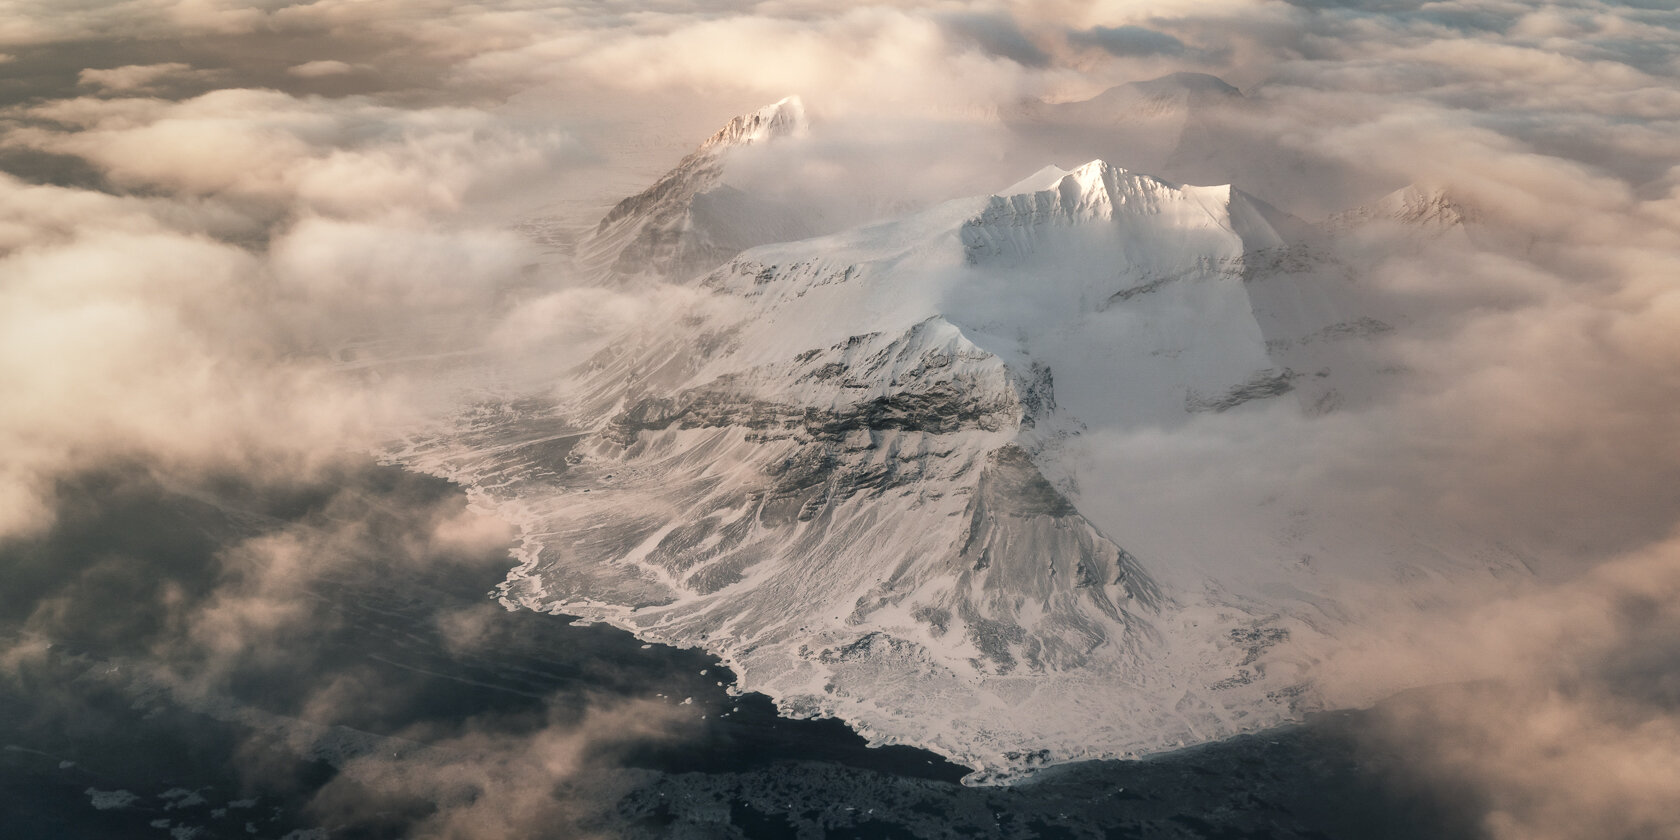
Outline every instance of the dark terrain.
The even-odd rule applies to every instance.
[[[585,731],[591,711],[647,700],[670,708],[659,731],[590,732],[579,769],[544,784],[552,808],[519,824],[536,836],[747,838],[1474,838],[1475,803],[1410,780],[1397,758],[1364,734],[1368,712],[1328,713],[1299,725],[1135,762],[1091,762],[1054,768],[1014,788],[970,788],[957,783],[967,770],[910,747],[871,749],[840,722],[782,719],[762,695],[729,696],[732,676],[708,655],[643,643],[611,627],[574,625],[569,617],[505,611],[491,597],[509,565],[505,545],[475,550],[416,541],[438,517],[458,512],[465,502],[452,485],[389,468],[360,463],[308,481],[257,481],[237,476],[168,481],[141,467],[82,476],[59,487],[58,520],[41,534],[0,544],[0,838],[136,838],[469,836],[440,826],[447,809],[468,807],[495,783],[448,788],[367,787],[346,765],[378,761],[398,774],[461,766],[460,743],[517,744],[542,732]],[[273,557],[248,550],[252,540],[288,539],[301,560],[278,572]],[[208,624],[205,617],[259,615],[278,604],[285,621]],[[515,766],[492,749],[470,758],[488,768]],[[455,629],[471,626],[473,639],[464,645]]]

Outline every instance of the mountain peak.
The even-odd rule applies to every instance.
[[[1111,165],[1099,157],[1077,167],[1067,174],[1082,183],[1090,182],[1101,179],[1106,172],[1112,170],[1122,174],[1125,170]]]
[[[806,133],[809,127],[802,99],[796,95],[791,95],[751,113],[735,117],[700,146],[702,150],[745,145],[780,137],[800,136]]]
[[[1290,217],[1228,185],[1196,186],[1178,184],[1122,168],[1099,158],[1068,171],[1052,165],[988,198],[982,210],[963,224],[962,236],[970,265],[994,259],[1016,260],[1040,250],[1051,227],[1119,226],[1118,235],[1096,234],[1116,242],[1180,235],[1224,237],[1234,233],[1236,250],[1229,255],[1233,260],[1244,251],[1282,247],[1287,241],[1282,229],[1290,229]]]
[[[1112,165],[1101,159],[1094,159],[1071,170],[1064,169],[1055,165],[1048,165],[997,194],[1003,196],[1026,194],[1058,189],[1066,179],[1071,178],[1079,185],[1098,185],[1102,183],[1107,172],[1112,171],[1115,175],[1126,174],[1126,170]]]
[[[608,266],[623,277],[648,272],[667,276],[712,267],[750,245],[810,235],[804,221],[784,208],[771,206],[724,184],[724,175],[731,150],[804,134],[808,131],[803,102],[795,95],[749,113],[735,117],[648,188],[619,202],[604,216],[582,254],[589,265]]]
[[[1236,97],[1242,96],[1240,90],[1214,75],[1192,72],[1176,72],[1153,79],[1129,83],[1122,87],[1129,87],[1147,95],[1160,95],[1181,92],[1211,94]]]
[[[1392,210],[1393,219],[1407,223],[1446,227],[1474,221],[1475,211],[1461,203],[1445,187],[1412,184],[1384,198],[1380,204]]]
[[[1240,90],[1217,77],[1204,73],[1179,72],[1147,80],[1129,82],[1109,88],[1091,99],[1061,106],[1089,112],[1087,118],[1108,114],[1156,115],[1182,112],[1186,109],[1243,99]]]
[[[1474,222],[1477,216],[1475,209],[1462,203],[1447,189],[1438,185],[1410,184],[1371,203],[1334,214],[1327,221],[1331,227],[1351,227],[1384,220],[1431,230],[1442,230]]]

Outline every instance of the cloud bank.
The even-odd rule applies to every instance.
[[[1397,376],[1371,410],[1263,427],[1246,418],[1213,418],[1171,442],[1150,431],[1102,444],[1111,456],[1155,468],[1163,501],[1278,488],[1352,516],[1384,508],[1545,548],[1556,559],[1527,591],[1454,606],[1418,627],[1401,618],[1331,661],[1351,694],[1394,680],[1349,663],[1378,661],[1409,679],[1497,674],[1507,686],[1396,702],[1391,739],[1415,744],[1420,775],[1483,792],[1495,836],[1665,836],[1660,807],[1676,795],[1672,588],[1680,563],[1671,538],[1680,519],[1680,289],[1680,163],[1680,11],[1587,0],[1533,7],[1475,0],[1424,4],[1303,2],[1132,3],[648,4],[635,9],[582,4],[152,0],[119,4],[0,2],[0,127],[0,453],[0,538],[42,534],[61,513],[56,487],[69,476],[133,459],[185,475],[237,470],[277,480],[313,476],[425,411],[450,358],[501,354],[552,370],[581,357],[624,325],[697,304],[691,291],[648,296],[572,286],[568,258],[514,230],[536,216],[563,246],[616,198],[638,190],[729,116],[799,92],[820,128],[808,140],[747,159],[734,177],[851,222],[1001,188],[1048,162],[997,118],[1024,99],[1082,100],[1115,85],[1181,71],[1213,73],[1242,89],[1243,101],[1198,125],[1262,156],[1201,162],[1279,207],[1314,219],[1410,183],[1441,186],[1478,216],[1476,239],[1407,248],[1374,232],[1364,244],[1385,256],[1373,278],[1406,328],[1382,346]],[[289,620],[283,589],[237,585],[182,626],[201,642],[275,632]],[[571,755],[570,727],[493,748],[509,762],[475,780],[365,765],[367,788],[438,792]],[[301,550],[280,540],[249,547],[282,571]],[[1313,445],[1289,442],[1310,421]],[[498,813],[540,813],[524,800]]]

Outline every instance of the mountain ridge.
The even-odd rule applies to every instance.
[[[1335,526],[1308,540],[1296,514],[1275,538],[1261,499],[1223,530],[1258,542],[1185,549],[1201,536],[1135,513],[1148,489],[1119,486],[1094,442],[1120,435],[1172,435],[1242,416],[1308,417],[1357,407],[1391,325],[1366,312],[1344,266],[1321,248],[1336,227],[1304,223],[1235,188],[1180,185],[1095,160],[1069,171],[1049,166],[997,194],[955,199],[891,221],[746,249],[708,270],[661,275],[708,295],[706,312],[643,325],[575,368],[551,388],[548,435],[492,446],[503,407],[489,405],[459,419],[463,425],[393,457],[466,484],[523,526],[521,562],[500,590],[505,604],[610,622],[651,640],[709,649],[790,714],[841,716],[875,742],[921,744],[977,768],[973,781],[1004,781],[1048,762],[1142,754],[1291,720],[1320,702],[1309,675],[1314,646],[1357,612],[1360,576],[1394,573],[1351,548],[1367,532]],[[1447,575],[1473,574],[1475,565],[1387,535],[1382,563]]]
[[[705,269],[756,243],[803,238],[813,231],[794,211],[780,204],[764,201],[725,185],[728,158],[738,150],[775,141],[803,137],[810,129],[801,98],[790,96],[749,114],[737,115],[646,189],[615,204],[603,217],[580,249],[581,263],[589,269],[624,279],[649,273],[665,276]]]

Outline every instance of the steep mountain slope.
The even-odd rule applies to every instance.
[[[734,118],[647,189],[618,203],[602,219],[591,236],[579,246],[581,265],[620,278],[651,275],[662,277],[685,275],[714,267],[738,252],[754,245],[800,238],[813,233],[799,209],[761,199],[725,184],[726,165],[732,154],[745,147],[803,135],[809,130],[802,102],[798,97],[789,97],[752,113]]]
[[[608,620],[656,640],[707,647],[732,662],[745,688],[767,692],[791,712],[840,715],[877,741],[928,745],[1000,779],[1044,761],[1150,751],[1274,723],[1316,703],[1309,675],[1314,639],[1333,634],[1359,604],[1361,575],[1473,573],[1485,560],[1462,563],[1405,534],[1332,527],[1312,534],[1335,575],[1301,561],[1304,536],[1273,537],[1269,509],[1214,510],[1231,518],[1211,551],[1168,516],[1136,521],[1147,486],[1128,487],[1090,447],[1110,434],[1195,435],[1214,419],[1249,412],[1333,412],[1370,372],[1356,348],[1388,327],[1364,315],[1346,267],[1323,249],[1327,235],[1229,187],[1182,187],[1095,161],[1070,172],[1050,167],[997,195],[952,201],[906,218],[820,238],[750,249],[693,282],[725,306],[644,327],[577,368],[550,397],[482,403],[441,436],[415,439],[397,458],[466,483],[526,527],[522,563],[503,589],[508,603]],[[1382,544],[1374,562],[1360,540]],[[1134,534],[1151,550],[1127,548]]]

